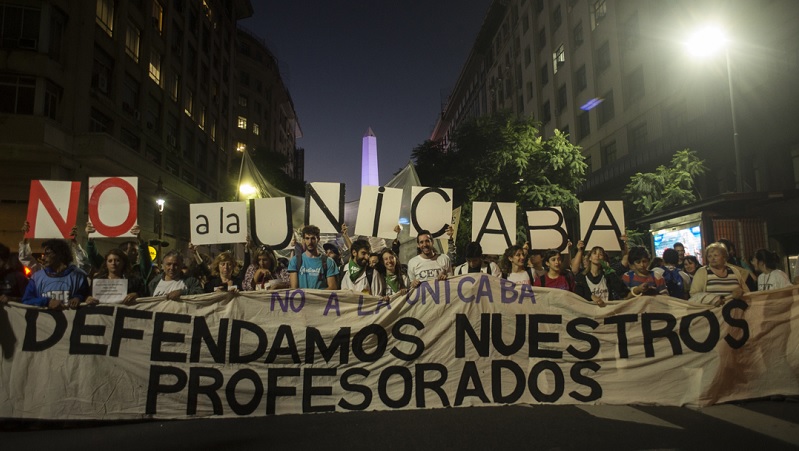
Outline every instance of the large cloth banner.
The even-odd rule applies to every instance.
[[[562,290],[515,285],[487,275],[467,275],[429,284],[387,301],[343,291],[292,290],[271,292],[206,294],[175,301],[148,297],[136,306],[102,305],[70,311],[45,311],[14,304],[0,308],[0,335],[3,357],[0,361],[0,417],[58,419],[114,419],[260,416],[273,414],[477,406],[503,404],[611,404],[704,405],[765,396],[799,394],[799,287],[761,293],[715,307],[664,297],[642,297],[598,307]]]

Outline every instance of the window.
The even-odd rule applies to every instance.
[[[578,139],[581,140],[588,136],[590,133],[590,117],[588,111],[581,111],[577,118],[578,122],[578,135],[579,133]]]
[[[178,100],[180,84],[180,78],[178,70],[173,69],[170,79],[168,88],[169,94],[173,101],[177,101]]]
[[[200,106],[199,113],[198,122],[197,122],[200,129],[204,130],[206,125],[206,116],[207,110],[206,106],[201,104]]]
[[[576,48],[583,44],[584,41],[583,32],[582,22],[580,22],[574,27],[573,32],[573,39],[575,47]]]
[[[50,38],[49,57],[59,62],[61,56],[63,37],[66,24],[66,15],[61,10],[56,7],[51,8],[50,29]],[[38,36],[38,31],[36,33]]]
[[[152,20],[154,29],[160,34],[163,32],[163,8],[161,4],[160,4],[158,0],[153,0],[152,7]]]
[[[248,99],[247,97],[243,95],[239,95],[238,100],[238,105],[242,107],[247,107],[248,103]]]
[[[107,95],[110,93],[110,83],[114,65],[114,61],[112,57],[98,47],[94,47],[94,56],[92,72],[92,88],[101,93]]]
[[[591,26],[592,32],[598,26],[600,22],[604,19],[607,12],[606,1],[604,0],[596,0],[592,2],[591,11]]]
[[[568,105],[567,90],[566,85],[562,85],[558,88],[557,97],[557,102],[556,115],[562,114],[566,109]]]
[[[554,26],[553,31],[558,29],[562,22],[561,6],[558,4],[555,8],[552,14],[553,28]]]
[[[576,93],[580,93],[587,88],[587,82],[586,69],[584,64],[576,72],[574,77],[575,89]]]
[[[550,122],[551,118],[551,108],[550,101],[548,100],[542,105],[541,120],[542,124],[546,124]]]
[[[527,100],[530,101],[533,97],[533,85],[532,81],[528,81],[526,85],[527,87]]]
[[[646,122],[636,125],[629,129],[629,146],[631,151],[635,151],[642,150],[646,144],[648,131]]]
[[[35,8],[28,8],[19,6],[5,5],[0,4],[0,48],[34,50],[38,50],[38,41],[40,29],[40,10]]]
[[[140,145],[141,141],[138,133],[134,132],[123,127],[120,134],[120,141],[125,145],[137,152],[141,151],[140,150]]]
[[[609,68],[611,63],[610,58],[610,54],[609,43],[606,41],[597,51],[597,69],[601,72]]]
[[[557,73],[559,68],[564,65],[566,60],[565,55],[565,49],[563,44],[560,44],[558,48],[553,53],[553,73]]]
[[[61,87],[48,80],[47,79],[44,100],[44,114],[51,119],[56,120],[58,107],[63,91]]]
[[[522,33],[525,34],[529,29],[530,22],[529,21],[529,15],[525,12],[522,18]]]
[[[531,50],[529,46],[529,45],[525,47],[524,52],[524,64],[526,68],[531,62]]]
[[[625,95],[625,107],[644,96],[645,92],[644,77],[643,67],[639,66],[635,71],[625,77],[624,89]]]
[[[602,145],[600,148],[601,163],[602,167],[609,165],[617,159],[616,152],[616,141],[614,140],[610,142]]]
[[[114,0],[96,0],[96,24],[110,36],[113,36],[114,20]]]
[[[541,82],[541,86],[545,86],[548,82],[548,68],[546,63],[544,63],[544,64],[541,68],[540,72]]]
[[[260,131],[259,124],[255,123],[253,123],[252,131],[254,135],[260,135]]]
[[[5,74],[0,74],[0,113],[25,114],[33,114],[34,110],[34,104],[36,80],[32,77],[28,77]]]
[[[139,63],[140,41],[140,30],[133,24],[128,22],[128,27],[126,33],[126,52],[135,62]]]
[[[193,91],[190,89],[185,89],[185,97],[184,112],[187,116],[192,117],[193,111]]]
[[[589,154],[584,157],[584,160],[586,164],[586,168],[588,173],[589,173],[593,172],[592,159],[591,155]]]
[[[613,94],[613,91],[611,90],[603,96],[604,99],[602,103],[600,103],[597,109],[598,113],[598,125],[601,126],[613,118],[615,114]]]
[[[113,127],[113,123],[112,119],[99,111],[93,108],[91,109],[90,118],[89,131],[96,133],[109,133]]]
[[[243,116],[238,116],[237,121],[237,125],[239,129],[243,129],[246,130],[247,128],[247,118]]]
[[[246,151],[246,144],[241,142],[236,142],[236,151],[238,152],[242,152]]]
[[[161,54],[154,49],[150,49],[150,55],[149,76],[156,84],[160,85],[161,77]]]
[[[122,98],[122,108],[124,112],[133,117],[134,117],[138,114],[140,85],[138,81],[132,76],[126,73],[123,82],[121,100]]]
[[[546,44],[546,30],[547,29],[543,28],[539,31],[538,38],[538,48],[539,50],[543,49]]]
[[[248,73],[244,71],[240,71],[240,81],[241,85],[245,86],[249,86],[250,81],[250,77]]]

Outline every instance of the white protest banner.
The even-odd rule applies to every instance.
[[[256,245],[267,245],[277,250],[289,248],[293,232],[292,221],[291,199],[287,197],[276,197],[274,198],[266,198],[250,199],[250,225],[252,229],[252,239]]]
[[[579,208],[581,237],[585,244],[587,251],[596,246],[601,246],[607,251],[621,251],[623,242],[618,238],[626,233],[624,217],[623,201],[586,201],[580,203]]]
[[[137,223],[138,190],[137,192],[138,181],[137,177],[89,177],[89,189],[88,212],[89,219],[96,232],[88,234],[90,238],[103,237],[134,237],[130,231]]]
[[[30,190],[27,215],[26,219],[30,226],[30,230],[26,233],[25,238],[61,238],[65,239],[69,238],[72,228],[76,226],[80,191],[80,182],[62,181],[32,180]]]
[[[190,204],[190,211],[191,242],[196,245],[231,243],[241,243],[246,242],[248,231],[247,227],[246,208],[246,202],[223,202],[221,203],[210,203]]]
[[[371,186],[363,186],[358,206],[358,211],[355,230],[355,234],[370,237],[376,237],[392,239],[396,237],[394,229],[398,224],[401,210],[403,189],[396,188]]]
[[[453,196],[452,189],[448,188],[437,188],[413,186],[411,189],[411,210],[410,214],[411,226],[409,232],[409,237],[416,237],[420,231],[427,230],[431,232],[433,238],[438,238],[445,234],[447,229],[450,225],[452,215],[453,203]]]
[[[95,278],[92,282],[92,297],[97,298],[102,303],[122,303],[127,295],[128,285],[128,281],[125,279],[103,279]]]
[[[204,294],[171,301],[162,298],[144,298],[135,306],[100,305],[76,310],[41,310],[14,303],[1,306],[7,335],[17,339],[3,342],[4,358],[0,360],[0,417],[69,420],[263,416],[283,414],[522,404],[575,404],[701,406],[774,395],[799,396],[799,353],[789,351],[799,348],[799,287],[748,294],[719,308],[662,296],[609,302],[604,309],[564,290],[523,286],[482,274],[470,274],[441,281],[425,282],[406,296],[398,295],[389,300],[343,291],[297,290]]]
[[[516,229],[516,204],[504,202],[472,202],[472,221],[471,240],[480,243],[484,254],[493,255],[502,255],[506,249],[512,246],[515,241]]]
[[[340,183],[315,182],[306,184],[305,224],[318,226],[321,233],[330,233],[335,234],[340,233],[342,224],[344,220],[345,185]]]
[[[563,253],[568,252],[568,248],[569,237],[566,228],[564,216],[561,207],[551,207],[526,211],[526,227],[528,231],[528,239],[531,249],[557,249]]]

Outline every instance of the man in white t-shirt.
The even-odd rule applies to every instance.
[[[344,266],[341,286],[342,290],[349,290],[382,297],[385,293],[385,284],[382,275],[373,268],[369,267],[370,247],[369,242],[363,239],[358,239],[353,242],[350,249],[351,256],[348,262]]]
[[[408,262],[408,273],[411,283],[411,287],[418,287],[422,281],[437,280],[444,280],[454,272],[448,255],[437,254],[433,246],[433,239],[431,234],[427,229],[419,232],[417,239],[417,246],[421,253]]]

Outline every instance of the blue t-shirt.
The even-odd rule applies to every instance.
[[[302,253],[302,264],[298,276],[298,280],[299,288],[308,289],[323,289],[327,288],[327,277],[336,277],[339,273],[339,268],[330,257],[322,256],[327,259],[326,266],[326,276],[320,279],[319,275],[322,269],[322,261],[320,257],[309,257],[306,253]],[[297,273],[296,257],[292,257],[289,262],[288,269],[289,273]]]

